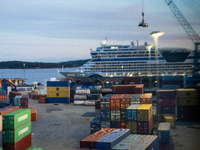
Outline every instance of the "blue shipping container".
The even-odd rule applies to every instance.
[[[120,117],[121,121],[126,121],[126,110],[121,110],[120,113]]]
[[[101,129],[104,128],[111,128],[111,124],[110,121],[101,121]]]
[[[3,81],[2,86],[2,90],[5,90],[6,92],[6,94],[8,94],[7,91],[7,83],[4,83]]]
[[[129,121],[137,121],[137,109],[142,105],[140,104],[133,104],[127,108],[126,111],[126,120]]]
[[[47,86],[53,86],[66,87],[70,86],[70,82],[68,81],[47,81]]]
[[[138,135],[134,134],[135,135],[131,135],[126,138],[122,141],[112,148],[112,150],[126,150],[130,148],[138,139],[140,139],[142,135]]]
[[[70,103],[70,98],[47,98],[47,103]]]
[[[13,103],[13,106],[21,106],[21,100],[22,96],[15,96]]]
[[[115,130],[109,134],[102,138],[96,142],[96,149],[100,149],[109,150],[112,148],[124,139],[130,135],[130,129],[117,129]]]
[[[0,108],[4,108],[5,107],[10,106],[10,101],[6,101],[8,102],[0,102]]]
[[[6,91],[5,90],[1,90],[3,91],[0,91],[0,95],[4,95],[2,96],[6,95]]]
[[[137,140],[133,146],[131,146],[130,150],[137,150],[135,149],[142,150],[159,150],[159,141],[158,136],[154,135],[142,135],[142,137],[138,140]]]
[[[111,124],[111,128],[121,128],[121,122],[119,121],[112,121]]]
[[[159,138],[159,142],[163,144],[170,144],[171,134],[170,135],[171,128],[170,123],[159,123],[158,132]]]
[[[98,116],[96,117],[90,122],[91,134],[92,134],[102,129],[101,128],[100,116]]]
[[[101,110],[100,115],[100,120],[103,121],[110,121],[111,120],[110,117],[110,110]]]

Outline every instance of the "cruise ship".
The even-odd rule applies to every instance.
[[[150,47],[146,41],[143,45],[136,44],[136,46],[132,41],[130,45],[107,45],[107,41],[103,40],[100,47],[97,47],[96,50],[91,50],[90,54],[92,58],[85,64],[78,68],[69,68],[64,71],[66,72],[59,72],[66,77],[70,76],[75,77],[114,77],[133,76],[137,75],[144,76],[150,76],[159,75],[163,76],[172,75],[188,75],[188,76],[192,75],[194,52],[189,50],[181,49],[170,50],[166,49],[159,50],[156,54],[155,46]],[[156,61],[157,62],[158,70],[156,67]]]

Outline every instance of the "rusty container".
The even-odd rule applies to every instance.
[[[121,99],[121,110],[126,110],[126,108],[127,108],[131,105],[131,101],[130,101],[132,97],[132,94],[124,94]]]
[[[117,94],[113,96],[110,100],[110,109],[113,110],[120,110],[121,106],[121,101],[123,94]]]
[[[142,94],[141,98],[140,99],[140,103],[143,104],[152,104],[152,93],[148,93],[146,94]]]

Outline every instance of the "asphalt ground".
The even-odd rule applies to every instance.
[[[49,103],[43,104],[38,104],[38,100],[34,100],[30,99],[29,102],[29,107],[32,109],[37,109],[37,121],[32,121],[32,147],[41,147],[45,150],[72,150],[79,146],[80,140],[90,135],[90,122],[95,116],[95,110],[94,106],[79,106],[72,104],[53,104]],[[200,150],[200,122],[191,122],[175,121],[175,127],[171,127],[172,143],[172,150]],[[25,95],[25,93],[22,94]]]

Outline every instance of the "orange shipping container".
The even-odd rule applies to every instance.
[[[131,104],[130,99],[131,99],[133,94],[125,94],[122,96],[121,103],[121,109],[124,110],[130,106]]]
[[[31,112],[31,121],[36,121],[37,119],[37,109],[32,109]]]
[[[110,109],[113,110],[120,110],[121,106],[121,97],[122,99],[123,94],[117,94],[113,96],[110,100]]]
[[[146,94],[142,94],[141,98],[140,99],[140,103],[143,104],[152,104],[152,93],[148,93]]]
[[[2,88],[2,80],[0,78],[0,88]]]
[[[5,95],[0,95],[0,101],[7,101],[7,96]]]

